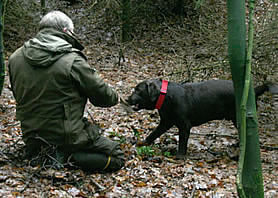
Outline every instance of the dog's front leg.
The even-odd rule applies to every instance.
[[[137,144],[138,146],[149,145],[157,138],[160,136],[170,128],[174,125],[172,124],[170,124],[168,120],[168,123],[163,121],[162,119],[156,129],[152,132],[151,133],[143,142],[138,142]]]

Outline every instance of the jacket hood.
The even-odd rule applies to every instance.
[[[31,65],[35,67],[47,67],[51,65],[65,54],[74,51],[80,51],[85,48],[73,37],[65,33],[57,31],[53,29],[43,29],[33,38],[24,43],[23,50],[23,54],[27,62]]]

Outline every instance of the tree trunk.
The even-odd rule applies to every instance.
[[[43,16],[46,12],[46,4],[45,0],[40,0],[41,4],[41,12]]]
[[[174,8],[175,15],[176,14],[182,16],[184,16],[185,12],[184,9],[184,5],[185,1],[183,0],[176,0],[176,4]]]
[[[5,67],[4,50],[3,39],[4,21],[4,15],[6,0],[0,0],[0,32],[0,96],[1,94],[3,89],[5,76]]]
[[[121,37],[122,42],[125,42],[129,40],[130,38],[129,34],[130,32],[130,19],[129,21],[130,13],[130,0],[122,0],[122,39]]]
[[[246,56],[246,36],[245,13],[245,2],[240,0],[227,0],[228,14],[228,45],[229,59],[232,73],[232,77],[235,89],[237,120],[237,128],[239,129],[240,145],[240,155],[238,167],[237,184],[238,193],[240,197],[264,197],[260,155],[260,151],[258,131],[258,124],[256,112],[256,104],[254,90],[252,85],[251,70],[252,43],[253,41],[253,29],[252,18],[254,5],[252,1],[250,4],[250,14],[249,33],[248,40],[249,38],[247,57]]]
[[[41,0],[40,3],[41,1],[41,8],[45,8],[45,0]]]

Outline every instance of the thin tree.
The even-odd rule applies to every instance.
[[[121,3],[121,12],[122,10],[121,17],[121,24],[122,22],[121,29],[121,40],[119,54],[119,58],[118,65],[120,65],[121,61],[121,60],[125,61],[124,52],[125,47],[124,46],[125,43],[130,40],[130,2],[131,4],[130,0],[122,0]]]
[[[4,23],[4,19],[5,7],[7,0],[0,0],[0,96],[1,94],[3,89],[5,76],[5,67],[4,50],[3,39]]]
[[[237,119],[237,128],[239,129],[240,145],[240,154],[237,177],[237,185],[238,195],[241,197],[264,197],[262,171],[260,155],[260,151],[258,131],[258,123],[256,111],[256,104],[254,90],[252,81],[251,70],[252,42],[253,44],[253,28],[252,19],[253,15],[254,1],[250,0],[249,5],[249,15],[248,48],[247,50],[246,46],[245,1],[237,0],[227,0],[228,16],[228,50],[233,82],[235,90]]]
[[[44,0],[40,0],[41,4],[41,11],[43,15],[46,13],[46,1]]]
[[[122,33],[121,37],[122,42],[125,42],[129,40],[130,38],[129,33],[130,35],[130,19],[129,21],[130,15],[130,0],[122,0],[122,4],[121,2],[122,8],[122,12],[121,16],[122,22]]]
[[[181,16],[183,16],[185,12],[184,7],[185,1],[183,0],[176,0],[175,4],[176,3],[174,10],[175,13]]]

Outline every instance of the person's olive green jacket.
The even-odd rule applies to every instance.
[[[52,144],[59,145],[67,145],[73,148],[83,147],[88,144],[89,139],[91,144],[95,137],[95,132],[85,130],[85,124],[82,120],[85,106],[88,99],[94,106],[105,107],[109,107],[118,104],[118,94],[106,83],[102,80],[95,70],[88,65],[86,58],[81,51],[83,48],[75,38],[64,33],[51,29],[42,29],[34,38],[29,40],[20,48],[11,55],[8,65],[12,90],[17,103],[16,112],[17,119],[21,121],[21,126],[23,134],[23,139],[25,142],[32,137],[38,136]]]

